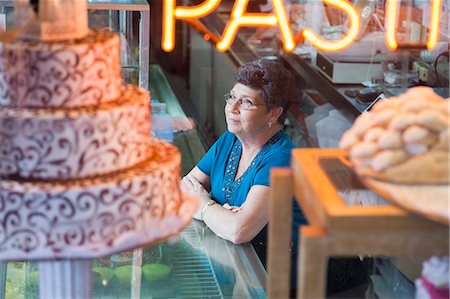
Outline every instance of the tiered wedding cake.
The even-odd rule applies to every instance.
[[[0,42],[0,260],[25,260],[57,258],[91,258],[150,243],[177,232],[190,221],[195,204],[190,200],[184,200],[179,190],[181,156],[173,145],[152,139],[150,133],[150,113],[147,93],[140,88],[122,83],[119,55],[119,38],[114,33],[87,30],[86,7],[85,0],[41,0],[38,17],[20,30],[1,34]],[[27,15],[28,0],[21,0],[16,16]],[[56,12],[71,11],[72,16],[79,16],[76,20],[65,14],[51,16]]]

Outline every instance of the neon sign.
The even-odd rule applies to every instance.
[[[394,50],[398,48],[398,44],[395,36],[396,30],[397,11],[398,5],[399,0],[387,0],[387,5],[386,38],[386,43],[389,48]],[[439,30],[439,24],[441,8],[441,0],[431,0],[432,4],[430,22],[430,30],[428,40],[426,46],[429,51],[435,47],[438,40]]]
[[[271,0],[274,13],[248,13],[246,10],[249,0],[236,0],[228,22],[221,38],[217,37],[197,20],[209,14],[219,6],[221,0],[205,0],[200,4],[192,6],[176,6],[176,0],[164,0],[163,7],[163,30],[161,46],[164,51],[169,52],[175,48],[175,40],[174,36],[176,20],[182,20],[187,22],[203,33],[205,39],[211,39],[216,43],[216,47],[219,51],[223,52],[229,49],[240,27],[278,27],[282,37],[283,47],[286,52],[291,52],[295,47],[296,41],[303,38],[319,49],[326,51],[338,51],[350,45],[358,35],[360,27],[360,17],[350,2],[346,0],[321,0],[325,3],[335,7],[347,15],[349,20],[347,33],[341,40],[324,40],[310,28],[305,28],[294,37],[286,15],[282,0]],[[386,45],[393,50],[397,49],[399,45],[396,39],[396,23],[399,0],[387,0],[386,27]],[[426,46],[430,50],[434,48],[438,40],[441,5],[441,0],[432,0],[429,35]]]
[[[195,20],[209,14],[210,13],[217,8],[221,1],[222,0],[207,0],[202,3],[195,6],[185,7],[176,7],[176,0],[164,0],[163,7],[163,21],[162,46],[163,50],[169,52],[173,50],[175,45],[174,39],[175,29],[175,19],[186,20]]]
[[[246,8],[249,0],[241,0],[236,2],[231,13],[231,19],[226,25],[223,36],[217,45],[217,49],[220,51],[226,51],[230,46],[234,39],[239,27],[244,26],[274,26],[278,24],[280,29],[283,40],[283,46],[286,51],[291,52],[295,47],[294,40],[287,20],[286,13],[281,1],[273,1],[273,4],[275,15],[259,13],[251,13],[244,14]]]
[[[350,27],[347,35],[343,39],[336,41],[326,41],[319,38],[310,28],[305,28],[302,32],[305,39],[310,41],[312,45],[320,49],[327,51],[337,51],[349,46],[352,42],[357,36],[360,25],[360,19],[356,11],[348,1],[342,0],[322,0],[324,2],[341,9],[349,16],[350,22]]]

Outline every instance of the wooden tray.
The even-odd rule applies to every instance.
[[[369,188],[387,200],[394,204],[411,212],[418,214],[435,221],[448,225],[450,224],[450,209],[449,205],[450,197],[450,185],[421,185],[395,184],[368,178],[360,178],[363,183]]]

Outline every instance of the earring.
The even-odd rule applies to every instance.
[[[269,121],[268,126],[270,129],[272,126],[272,122]]]

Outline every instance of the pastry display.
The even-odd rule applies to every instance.
[[[180,193],[181,155],[175,146],[151,137],[149,95],[144,89],[122,83],[121,74],[119,39],[114,33],[99,31],[84,32],[87,22],[86,1],[65,0],[61,1],[38,1],[37,14],[17,30],[0,34],[0,260],[90,259],[153,243],[175,234],[188,224],[196,207],[195,200]],[[83,14],[77,19],[86,20],[72,29],[73,19],[69,16],[62,19],[58,4],[62,10],[73,7],[73,12]],[[17,0],[18,15],[32,13],[28,0]],[[32,28],[41,28],[43,35],[29,36]],[[51,27],[62,31],[51,32]]]
[[[449,140],[450,124],[449,116],[450,112],[450,101],[434,93],[432,89],[427,87],[416,87],[399,96],[380,101],[374,105],[372,109],[357,118],[352,128],[346,132],[340,142],[340,147],[349,152],[349,158],[359,176],[365,177],[393,183],[422,184],[450,184],[449,176],[450,158]]]

